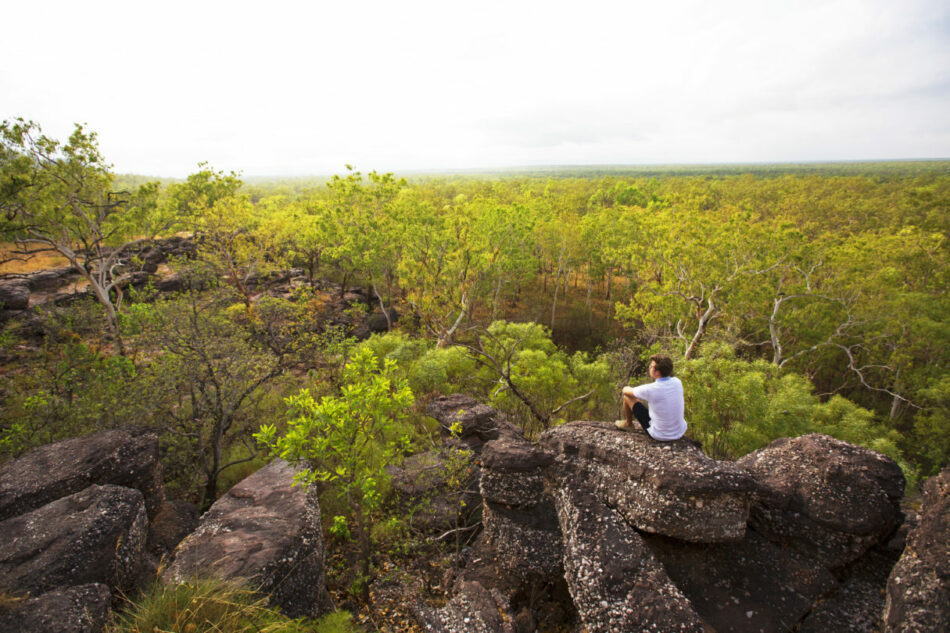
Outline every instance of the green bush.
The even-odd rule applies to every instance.
[[[706,345],[700,358],[688,361],[676,371],[683,381],[686,400],[686,418],[692,435],[702,442],[705,451],[713,457],[733,459],[764,446],[775,439],[811,433],[821,433],[883,453],[899,463],[912,486],[917,472],[904,458],[898,444],[900,437],[896,430],[890,429],[876,419],[874,413],[840,396],[835,396],[826,402],[821,402],[808,379],[802,375],[785,371],[764,360],[747,361],[737,358],[729,345]]]

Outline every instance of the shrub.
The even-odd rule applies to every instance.
[[[167,585],[157,581],[123,609],[115,613],[106,629],[107,633],[152,633],[156,631],[172,631],[182,633],[329,633],[356,633],[360,630],[353,624],[349,612],[339,612],[327,615],[316,622],[302,618],[292,619],[267,606],[265,598],[242,586],[217,579],[199,579],[188,583],[177,585]]]

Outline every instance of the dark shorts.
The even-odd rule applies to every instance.
[[[632,409],[633,416],[639,423],[647,433],[650,426],[650,417],[648,408],[640,402],[636,402]]]

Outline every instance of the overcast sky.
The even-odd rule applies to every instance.
[[[195,171],[199,161],[252,176],[339,173],[348,162],[363,170],[402,171],[547,165],[757,162],[950,157],[950,4],[947,0],[737,1],[557,1],[365,0],[350,2],[260,0],[133,2],[31,0],[4,4],[0,53],[0,119],[21,116],[39,122],[47,133],[63,139],[76,121],[99,133],[100,147],[117,172],[179,177]]]

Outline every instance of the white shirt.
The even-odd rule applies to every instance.
[[[669,441],[681,438],[687,429],[687,424],[684,418],[684,393],[681,381],[675,377],[660,377],[653,383],[634,387],[633,392],[636,398],[646,401],[649,407],[650,421],[649,433],[654,439],[662,441]]]

